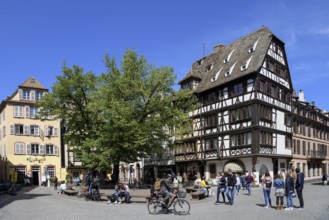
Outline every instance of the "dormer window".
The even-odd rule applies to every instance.
[[[222,69],[222,68],[215,74],[216,75],[211,78],[211,82],[213,82],[217,81],[218,78]]]
[[[251,56],[246,62],[242,64],[240,69],[242,70],[240,71],[246,71],[244,70],[248,69],[250,62],[253,56]]]
[[[207,72],[211,70],[213,67],[213,65],[211,64],[207,66]]]
[[[248,49],[248,53],[253,53],[256,49],[259,39],[260,41],[260,36],[254,44],[253,47],[252,47]]]
[[[242,63],[241,70],[242,71],[243,71],[247,69],[247,65],[246,61],[243,65]]]
[[[234,68],[237,62],[237,61],[230,67],[229,71],[225,72],[225,77],[230,76],[231,75]]]
[[[230,53],[224,60],[223,62],[226,63],[228,63],[234,51],[234,48]]]

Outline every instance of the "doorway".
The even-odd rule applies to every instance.
[[[32,173],[33,185],[39,185],[40,183],[39,179],[40,169],[39,167],[32,167]]]

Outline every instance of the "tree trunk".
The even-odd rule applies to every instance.
[[[118,182],[119,178],[119,163],[115,163],[113,166],[112,181],[116,184]]]

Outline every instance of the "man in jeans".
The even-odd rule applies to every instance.
[[[226,194],[227,197],[229,201],[230,206],[231,204],[232,206],[234,202],[234,198],[236,191],[235,192],[236,179],[235,175],[232,173],[231,169],[228,169],[227,183]]]
[[[298,198],[300,203],[300,208],[298,209],[303,210],[304,206],[303,196],[302,193],[304,182],[304,173],[299,170],[301,169],[297,168],[296,169],[297,176],[295,186]]]
[[[246,182],[246,188],[248,191],[248,195],[252,194],[251,193],[251,189],[253,181],[254,183],[253,175],[252,177],[251,172],[248,172],[248,173],[245,180]]]

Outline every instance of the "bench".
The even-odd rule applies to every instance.
[[[75,195],[79,194],[78,193],[78,191],[72,190],[66,189],[68,190],[63,190],[64,194],[66,194],[70,196]]]
[[[206,194],[206,191],[202,191],[198,190],[199,191],[193,192],[191,193],[192,199],[196,199],[200,200],[204,198],[205,198]]]
[[[192,186],[188,187],[185,187],[185,189],[187,193],[196,192],[199,190],[197,189],[196,189]]]

